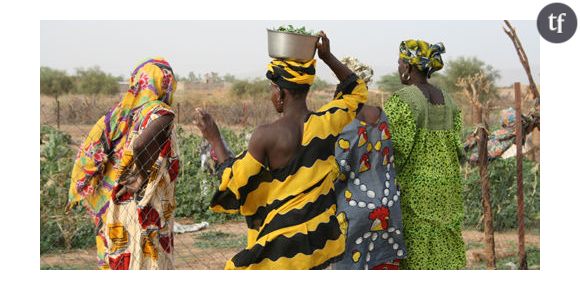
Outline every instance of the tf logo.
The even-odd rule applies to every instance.
[[[557,31],[558,35],[562,33],[562,23],[564,22],[564,18],[566,15],[566,13],[561,13],[556,17],[552,12],[549,17],[549,29],[552,31]],[[557,25],[554,24],[557,22]]]
[[[552,3],[543,8],[538,15],[537,24],[538,29],[542,37],[548,41],[554,43],[561,43],[570,39],[575,33],[577,26],[577,19],[575,13],[568,5],[561,3]]]

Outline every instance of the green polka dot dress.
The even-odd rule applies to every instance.
[[[464,245],[461,233],[461,227],[463,219],[463,210],[462,187],[459,160],[461,149],[460,135],[462,123],[460,112],[449,96],[445,94],[445,105],[432,105],[416,86],[408,86],[396,92],[385,102],[384,109],[390,120],[398,182],[401,188],[401,206],[407,251],[407,259],[402,260],[401,269],[460,269],[465,267],[466,261]]]

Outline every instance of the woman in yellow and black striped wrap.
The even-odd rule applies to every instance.
[[[319,55],[333,70],[341,80],[333,100],[315,112],[306,112],[302,118],[303,129],[298,148],[285,166],[271,169],[272,155],[268,155],[262,163],[252,153],[252,140],[248,150],[235,157],[228,159],[219,166],[221,184],[211,203],[212,210],[219,212],[240,214],[246,217],[248,228],[247,247],[226,263],[226,269],[323,269],[343,255],[345,244],[345,233],[346,229],[335,215],[336,211],[334,188],[334,182],[339,172],[334,155],[334,147],[337,137],[345,126],[351,122],[366,100],[368,92],[365,83],[337,60],[329,51],[321,56],[321,50],[319,45]],[[268,66],[267,78],[286,95],[294,89],[307,88],[313,83],[315,59],[305,63],[274,59]]]

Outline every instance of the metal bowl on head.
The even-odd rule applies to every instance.
[[[320,37],[300,34],[282,31],[278,31],[267,29],[268,37],[268,52],[270,57],[274,58],[278,58],[302,62],[313,60],[316,50],[316,44]]]

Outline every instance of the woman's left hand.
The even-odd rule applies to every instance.
[[[146,181],[146,178],[139,174],[131,174],[126,177],[126,178],[119,180],[119,184],[123,185],[123,186],[116,195],[116,198],[120,198],[120,197],[128,192],[132,194],[133,195],[139,191]]]
[[[200,108],[196,108],[193,121],[194,125],[198,127],[202,134],[205,139],[207,139],[211,146],[213,148],[218,160],[218,164],[222,163],[229,157],[228,152],[222,139],[217,125],[210,114],[209,114]]]
[[[193,123],[201,132],[204,138],[208,140],[212,145],[216,143],[221,141],[220,133],[217,125],[210,114],[206,112],[200,108],[196,108],[195,110]]]

